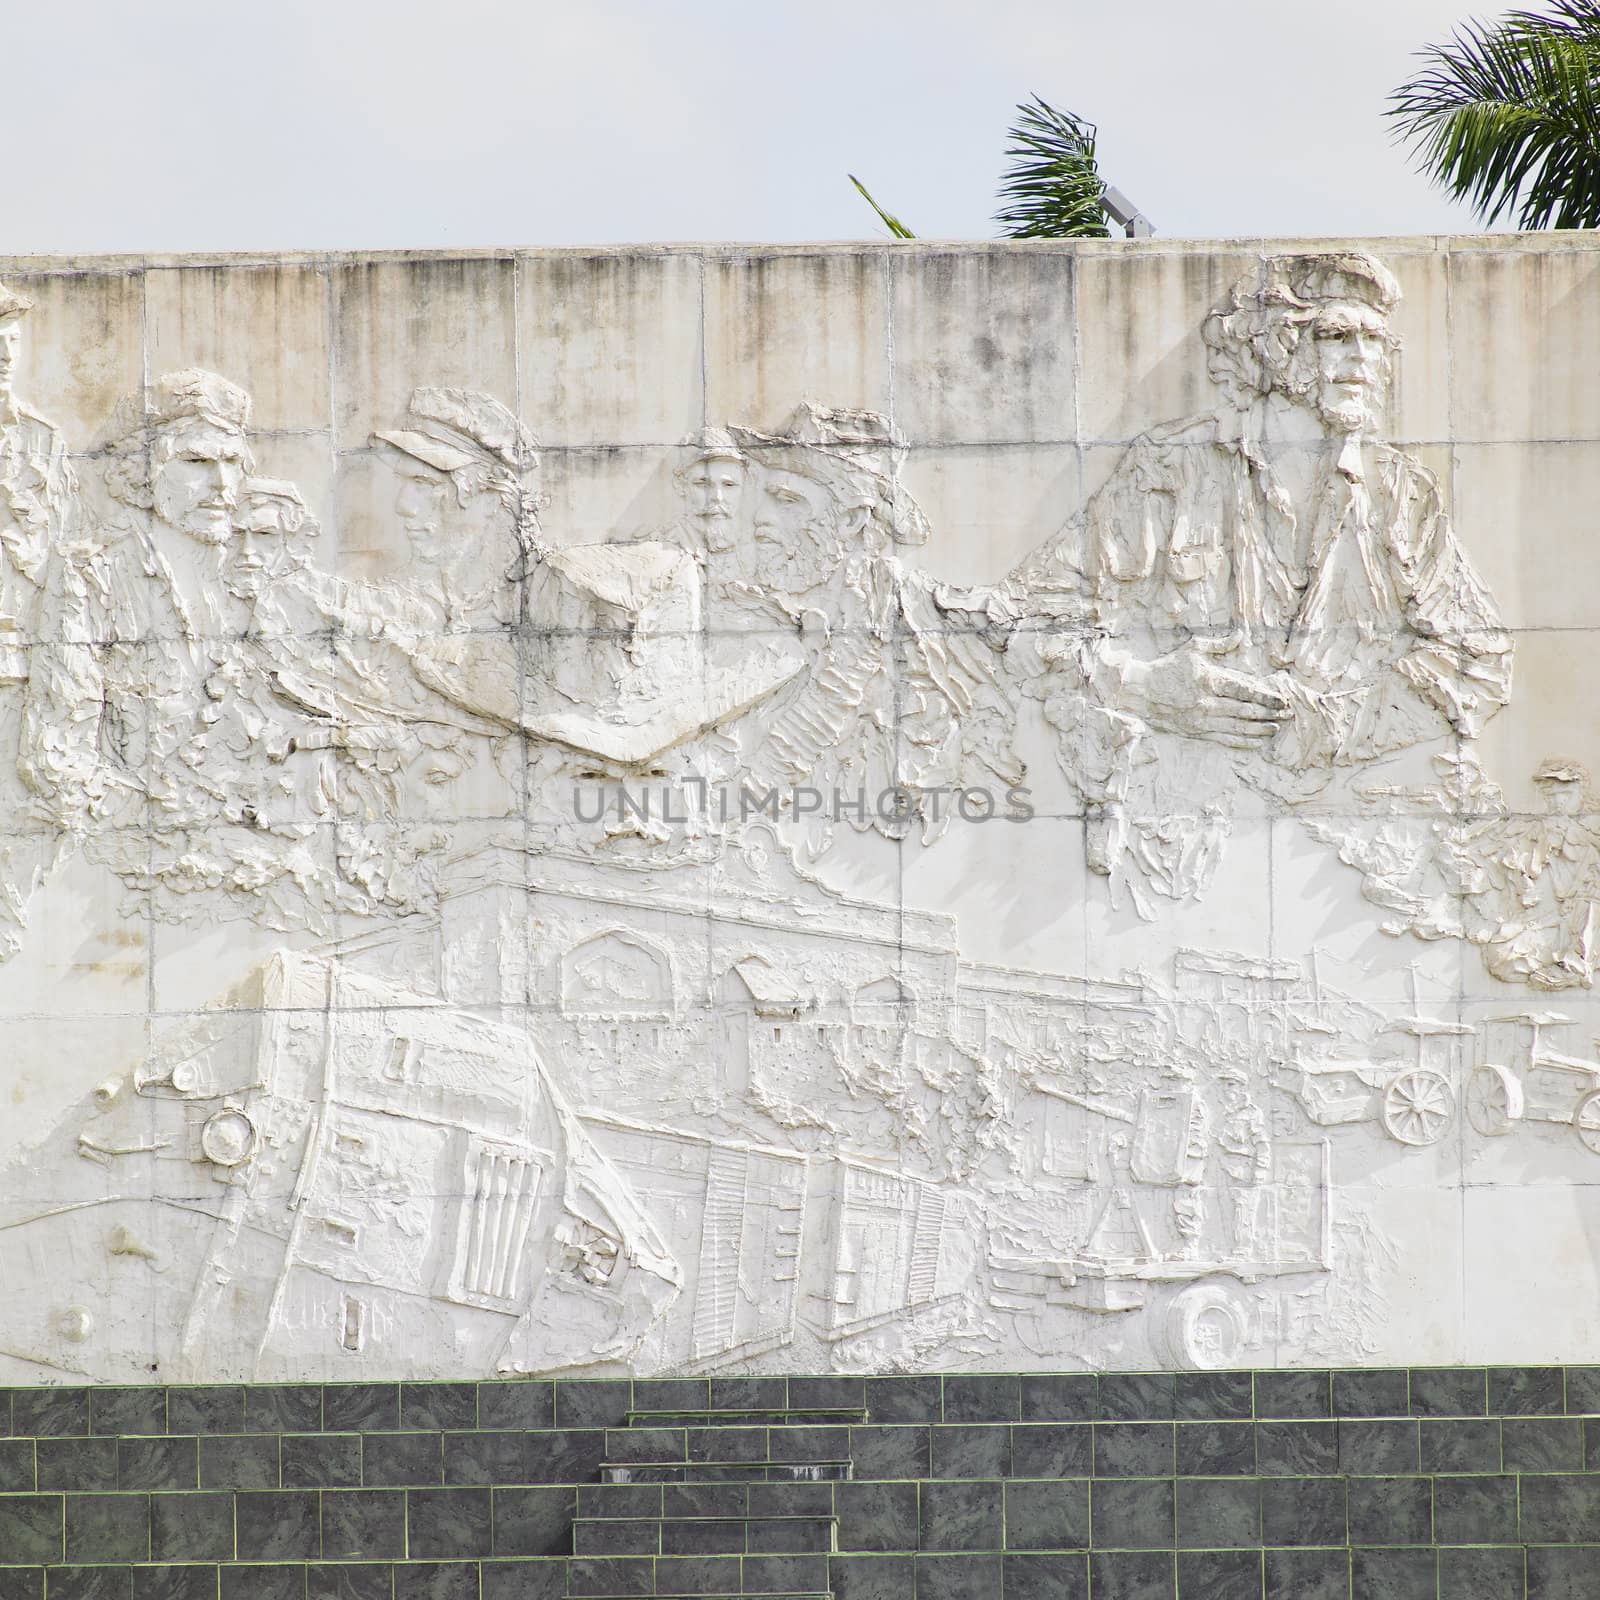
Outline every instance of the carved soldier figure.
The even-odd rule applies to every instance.
[[[899,482],[894,466],[899,449],[884,419],[871,412],[824,409],[805,403],[778,435],[733,429],[755,472],[750,579],[734,587],[758,613],[796,628],[812,654],[812,670],[767,716],[749,766],[758,781],[783,786],[806,785],[866,799],[866,816],[845,815],[852,825],[900,836],[920,814],[926,835],[942,825],[931,795],[951,791],[977,775],[970,763],[1007,784],[1020,783],[1023,769],[1011,748],[1007,699],[997,682],[1010,613],[999,596],[947,587],[905,564],[898,552],[927,542],[927,519]],[[904,808],[887,816],[878,800],[904,790]]]
[[[1368,254],[1351,252],[1273,257],[1203,324],[1209,372],[1226,402],[1215,413],[1159,426],[1137,440],[1076,525],[1021,564],[1010,580],[1020,605],[1036,617],[1042,677],[1032,686],[1065,739],[1063,756],[1096,820],[1089,846],[1092,867],[1115,871],[1117,811],[1185,811],[1237,780],[1293,801],[1326,784],[1334,768],[1357,766],[1444,734],[1472,738],[1509,696],[1512,641],[1450,530],[1438,481],[1415,458],[1378,440],[1378,419],[1395,343],[1388,320],[1400,292],[1388,270]]]
[[[692,442],[695,451],[690,461],[674,475],[684,506],[686,528],[699,551],[711,557],[722,556],[735,549],[741,533],[740,522],[748,473],[748,460],[725,429],[704,429]]]
[[[505,405],[486,394],[454,388],[420,387],[413,392],[403,426],[374,433],[374,442],[388,446],[401,483],[394,506],[413,559],[412,586],[441,609],[446,632],[506,624],[516,620],[517,577],[538,549],[538,460],[536,440]]]
[[[57,856],[59,829],[37,814],[23,734],[32,663],[44,620],[43,595],[50,566],[71,536],[77,507],[77,486],[61,430],[16,397],[14,386],[30,299],[0,284],[0,808],[6,820],[0,845],[0,960],[17,951],[29,901]]]
[[[154,802],[153,827],[215,820],[227,763],[208,736],[220,695],[208,694],[206,684],[228,661],[244,617],[224,580],[241,489],[255,464],[246,433],[251,403],[245,391],[215,373],[191,369],[167,374],[119,401],[103,434],[103,484],[110,505],[99,530],[102,546],[88,590],[87,637],[104,645],[92,655],[103,710],[94,732],[94,747],[106,763],[104,797],[115,820],[143,821],[145,801]],[[127,797],[120,815],[112,795]]]
[[[216,888],[273,921],[302,922],[302,889],[325,882],[315,809],[306,809],[300,771],[281,762],[296,741],[281,724],[304,715],[275,690],[247,636],[255,597],[231,543],[254,459],[247,435],[250,401],[243,389],[214,373],[189,369],[164,375],[119,402],[104,432],[101,454],[107,504],[96,547],[58,565],[52,601],[58,635],[45,651],[49,682],[30,707],[29,756],[34,782],[62,826],[90,834],[85,848],[133,887],[184,895]],[[272,901],[281,887],[290,899],[274,913]]]
[[[222,580],[229,593],[252,607],[251,628],[260,626],[256,613],[263,603],[310,567],[312,547],[321,528],[294,484],[281,479],[249,478],[242,486],[234,528],[225,552]]]
[[[1470,753],[1435,758],[1447,776],[1444,783],[1416,789],[1379,785],[1363,793],[1370,806],[1409,801],[1422,815],[1380,812],[1379,822],[1308,820],[1313,836],[1336,847],[1341,860],[1362,872],[1362,893],[1371,902],[1397,914],[1382,925],[1390,935],[1412,934],[1422,939],[1463,938],[1481,947],[1485,969],[1495,978],[1550,991],[1591,986],[1600,954],[1600,829],[1584,767],[1561,756],[1542,761],[1532,776],[1543,809],[1532,814],[1513,811]]]
[[[1501,852],[1491,867],[1504,886],[1505,897],[1499,921],[1471,930],[1484,947],[1485,965],[1491,976],[1548,990],[1591,986],[1599,953],[1596,949],[1600,908],[1600,829],[1588,791],[1588,774],[1578,762],[1558,757],[1542,761],[1532,776],[1544,808],[1544,814],[1507,822],[1500,838]]]
[[[539,528],[540,478],[537,440],[506,405],[485,392],[424,385],[413,390],[402,425],[373,434],[401,479],[394,507],[413,562],[400,585],[344,584],[329,606],[338,617],[339,695],[349,715],[377,718],[397,735],[389,749],[362,758],[362,765],[395,762],[399,783],[392,820],[450,815],[464,808],[476,816],[507,815],[516,808],[518,749],[498,722],[441,690],[456,688],[460,635],[478,633],[495,642],[472,654],[472,667],[495,680],[479,684],[486,703],[516,702],[515,653],[501,648],[523,609],[523,579],[543,554]]]
[[[1229,1246],[1234,1257],[1247,1259],[1257,1252],[1264,1187],[1270,1177],[1272,1154],[1263,1113],[1249,1095],[1247,1074],[1238,1066],[1225,1065],[1216,1073],[1222,1087],[1223,1105],[1216,1137],[1223,1180],[1223,1209],[1229,1225]]]

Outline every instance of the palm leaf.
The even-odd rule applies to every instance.
[[[884,210],[860,181],[852,174],[847,174],[852,183],[885,225],[892,237],[899,239],[913,239],[917,236],[903,224],[898,218]]]
[[[1038,96],[1019,105],[1006,154],[1011,164],[1000,184],[1001,208],[994,217],[1005,238],[1104,238],[1110,235],[1100,197],[1106,188],[1095,161],[1096,127],[1069,113],[1057,110]]]
[[[1418,167],[1489,225],[1514,212],[1519,228],[1589,228],[1600,225],[1600,0],[1556,0],[1546,12],[1514,11],[1496,23],[1469,22],[1456,29],[1449,42],[1420,52],[1426,66],[1392,94],[1388,111],[1398,136],[1415,149]]]

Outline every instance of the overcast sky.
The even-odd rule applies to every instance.
[[[1339,6],[1267,0],[605,0],[265,0],[259,4],[83,1],[9,9],[3,41],[8,94],[5,250],[19,252],[527,246],[689,239],[772,241],[873,237],[879,226],[845,180],[852,170],[924,237],[987,237],[1012,108],[1033,91],[1098,123],[1102,170],[1170,236],[1470,232],[1470,214],[1437,196],[1387,134],[1384,97],[1412,71],[1412,54],[1470,13],[1460,0],[1348,0]]]

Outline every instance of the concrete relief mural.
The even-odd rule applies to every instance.
[[[1535,812],[1510,806],[1480,741],[1512,696],[1512,636],[1451,526],[1445,485],[1412,447],[1385,438],[1400,283],[1373,253],[1337,249],[1261,256],[1186,335],[1210,408],[1139,432],[1068,524],[986,585],[942,580],[940,519],[911,492],[920,450],[885,411],[795,394],[788,417],[719,415],[658,454],[662,514],[575,537],[552,509],[535,432],[506,398],[408,371],[405,408],[353,445],[395,562],[380,578],[341,558],[339,501],[278,472],[282,430],[256,430],[245,384],[197,365],[160,373],[116,402],[97,438],[71,441],[16,397],[30,301],[0,294],[0,780],[9,827],[0,863],[0,957],[23,964],[75,884],[102,885],[128,929],[169,929],[217,980],[203,1005],[150,996],[57,1117],[0,1148],[0,1355],[31,1377],[270,1379],[539,1373],[1358,1363],[1378,1359],[1441,1289],[1405,1227],[1414,1192],[1461,1192],[1460,1168],[1525,1123],[1571,1127],[1558,1162],[1600,1152],[1600,1071],[1537,996],[1594,982],[1600,834],[1583,766],[1562,756],[1537,767]],[[1262,825],[1355,907],[1354,929],[1481,957],[1490,1008],[1414,964],[1403,994],[1241,915],[1192,932],[1250,863]],[[1029,968],[979,958],[974,915],[1027,918],[1082,860],[1073,914],[1147,924],[1136,960],[1086,937]],[[906,891],[913,864],[959,854],[979,827],[1019,839],[1008,878],[948,899]]]

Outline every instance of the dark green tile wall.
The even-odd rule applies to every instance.
[[[919,1376],[0,1390],[0,1600],[563,1600],[569,1596],[724,1593],[831,1595],[854,1600],[1600,1600],[1600,1368],[1461,1368],[1381,1371]],[[684,1482],[601,1482],[602,1462],[625,1459]],[[787,1463],[849,1460],[853,1477],[808,1481]],[[727,1426],[706,1426],[706,1410],[742,1412]]]

